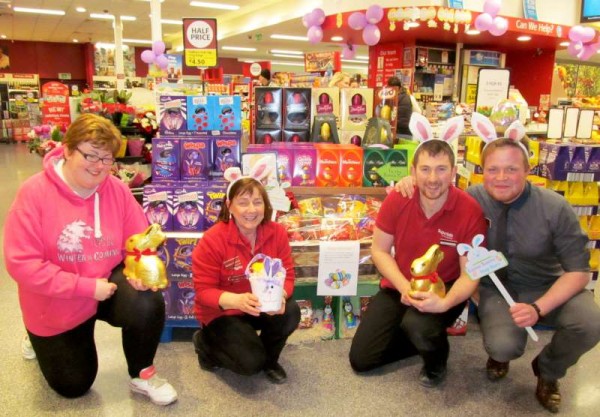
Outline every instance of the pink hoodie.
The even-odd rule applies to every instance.
[[[96,279],[108,278],[112,269],[122,262],[124,243],[130,235],[143,231],[148,224],[141,208],[126,185],[111,175],[100,185],[92,196],[84,199],[73,192],[55,171],[55,164],[62,158],[63,148],[59,147],[48,154],[44,160],[44,171],[34,175],[23,183],[6,218],[4,234],[4,253],[7,271],[18,284],[19,298],[25,325],[28,330],[39,336],[51,336],[70,330],[96,314],[98,303],[94,298]]]

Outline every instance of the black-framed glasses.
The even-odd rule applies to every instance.
[[[116,160],[112,157],[108,157],[102,158],[97,155],[85,153],[78,148],[75,148],[88,162],[95,163],[101,160],[103,165],[113,165]]]

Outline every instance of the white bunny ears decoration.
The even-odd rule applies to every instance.
[[[464,129],[464,120],[462,116],[458,116],[448,119],[444,125],[440,133],[439,138],[434,138],[433,130],[430,123],[426,117],[417,113],[412,113],[409,123],[409,128],[414,138],[415,139],[420,142],[419,146],[424,143],[431,140],[440,140],[449,143],[460,135]]]
[[[479,137],[481,137],[486,144],[485,146],[493,141],[498,139],[496,132],[496,128],[489,118],[479,113],[476,112],[472,114],[471,123],[473,129]],[[516,120],[508,127],[504,134],[504,138],[510,139],[519,145],[524,152],[528,160],[530,155],[525,147],[521,142],[521,140],[525,135],[525,128],[519,120]]]
[[[467,254],[467,260],[474,260],[479,259],[483,257],[487,254],[487,250],[483,247],[479,247],[484,240],[483,235],[479,234],[473,237],[472,241],[472,245],[464,243],[460,243],[457,247],[457,251],[460,256]]]
[[[243,176],[239,167],[230,167],[224,171],[224,178],[230,182],[227,189],[226,199],[229,199],[231,189],[234,183],[243,178],[252,178],[262,184],[268,181],[269,176],[273,173],[273,167],[268,162],[268,157],[261,157],[252,167],[248,176]]]

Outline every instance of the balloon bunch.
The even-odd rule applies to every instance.
[[[349,43],[345,45],[344,45],[342,49],[342,58],[347,59],[354,59],[356,54],[356,50],[355,46]]]
[[[308,30],[307,35],[308,39],[311,44],[317,44],[322,40],[323,36],[323,32],[321,26],[325,20],[325,13],[321,8],[316,8],[309,13],[305,14],[302,19],[303,24]]]
[[[508,21],[504,18],[497,15],[501,7],[501,0],[486,0],[483,7],[484,13],[480,14],[475,20],[475,25],[476,29],[482,32],[487,31],[494,36],[502,36],[508,29]]]
[[[376,45],[380,41],[381,33],[377,25],[382,20],[384,15],[384,11],[382,7],[378,5],[372,5],[367,9],[365,14],[359,12],[355,12],[350,15],[348,19],[348,25],[355,30],[363,30],[362,35],[363,41],[370,46]]]
[[[569,31],[568,36],[571,41],[567,49],[568,53],[572,56],[582,60],[587,60],[600,49],[600,42],[592,43],[596,37],[596,31],[590,27],[584,27],[580,25],[572,27]]]
[[[164,42],[160,41],[154,41],[151,50],[145,50],[141,53],[141,57],[142,61],[148,64],[154,64],[161,69],[165,70],[168,66],[168,58],[164,54],[166,47]]]

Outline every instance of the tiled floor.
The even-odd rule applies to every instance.
[[[523,358],[514,362],[506,380],[496,383],[487,382],[483,368],[486,359],[477,325],[472,325],[466,337],[452,337],[448,380],[438,389],[422,389],[416,381],[420,368],[419,360],[411,359],[362,376],[354,375],[348,364],[349,339],[289,346],[283,351],[282,364],[288,370],[289,382],[280,386],[270,385],[263,376],[241,377],[226,371],[210,373],[199,370],[188,334],[173,342],[159,346],[155,363],[161,375],[169,380],[179,392],[179,402],[167,407],[155,406],[142,397],[131,393],[127,387],[128,379],[121,348],[119,331],[103,323],[98,323],[96,331],[100,365],[98,377],[91,391],[84,397],[73,400],[61,398],[47,387],[35,361],[25,361],[20,355],[20,341],[24,332],[19,309],[15,283],[8,277],[2,260],[0,270],[0,416],[153,416],[157,415],[216,416],[428,416],[544,416],[551,415],[538,405],[534,397],[535,380],[530,369],[530,362],[543,344],[549,340],[551,333],[542,331],[540,343],[530,343]],[[562,382],[564,401],[560,416],[595,417],[600,415],[600,347],[596,347],[571,369]],[[0,166],[2,196],[0,202],[0,223],[2,233],[7,210],[20,183],[41,168],[41,158],[28,152],[24,144],[0,145]]]

